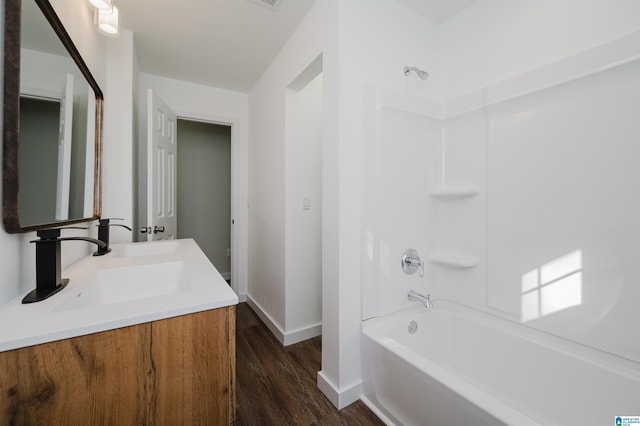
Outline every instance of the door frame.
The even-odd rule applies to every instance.
[[[237,220],[241,205],[239,198],[240,194],[238,186],[238,174],[240,171],[238,145],[239,145],[238,136],[239,120],[234,118],[222,116],[202,114],[176,109],[174,110],[177,120],[185,120],[230,127],[231,139],[230,143],[231,145],[231,195],[230,210],[232,223]],[[231,270],[231,288],[239,295],[238,280],[240,274],[238,256],[240,241],[240,233],[236,224],[229,224],[230,228]]]
[[[237,117],[204,113],[172,107],[170,100],[165,100],[173,110],[177,119],[202,122],[221,125],[231,126],[231,218],[236,222],[231,228],[231,270],[232,278],[231,287],[239,296],[240,301],[244,301],[246,296],[247,241],[248,225],[248,200],[244,185],[242,158],[247,158],[246,147],[242,143],[243,132],[247,124],[241,117]],[[138,128],[139,142],[135,155],[138,168],[136,175],[135,195],[134,220],[135,232],[134,241],[147,241],[140,232],[140,227],[146,226],[147,195],[146,182],[147,177],[146,160],[147,129],[146,124],[147,116],[146,89],[141,92],[141,103],[138,116],[139,124]],[[148,86],[154,90],[158,89]]]

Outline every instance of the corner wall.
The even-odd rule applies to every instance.
[[[393,0],[384,0],[373,2],[366,0],[354,0],[340,3],[340,109],[338,158],[340,178],[338,196],[339,213],[338,220],[339,251],[338,270],[339,287],[335,290],[339,327],[338,346],[341,350],[333,354],[323,351],[323,372],[325,368],[325,358],[335,360],[340,370],[340,377],[343,391],[337,405],[341,407],[360,397],[361,389],[360,355],[361,320],[362,310],[360,305],[354,306],[355,301],[362,302],[363,266],[360,256],[365,247],[362,240],[363,218],[363,159],[365,146],[371,142],[365,138],[364,117],[365,86],[369,85],[393,88],[403,92],[428,98],[437,96],[437,83],[440,78],[435,28],[430,22]],[[426,69],[431,75],[426,81],[418,79],[415,75],[405,76],[403,70],[406,65]],[[388,164],[389,168],[402,167],[395,164]],[[408,151],[407,156],[416,155]],[[336,361],[332,356],[340,356]]]
[[[339,179],[338,89],[338,17],[338,0],[323,0],[316,3],[276,57],[254,86],[249,95],[250,114],[249,189],[250,251],[248,300],[258,311],[277,336],[284,336],[286,329],[285,219],[286,215],[285,147],[286,133],[286,101],[287,87],[317,58],[322,54],[323,76],[323,141],[322,224],[323,330],[323,357],[322,366],[328,385],[325,392],[336,405],[338,396],[345,387],[344,373],[340,368],[340,359],[345,348],[339,346],[341,328],[345,322],[340,320],[338,270],[339,258],[338,195]],[[359,363],[349,369],[359,373]]]
[[[347,2],[329,1],[317,2],[300,26],[250,93],[251,140],[250,144],[250,263],[249,298],[261,312],[276,334],[285,332],[286,317],[285,234],[285,106],[286,86],[322,52],[324,81],[323,202],[323,324],[322,370],[318,377],[319,387],[337,407],[342,408],[360,397],[361,389],[360,361],[361,295],[361,210],[363,130],[363,88],[366,83],[395,87],[423,96],[436,96],[438,73],[433,28],[428,22],[392,0],[372,2],[360,0]],[[426,82],[409,79],[402,74],[404,65],[424,67],[434,76]]]

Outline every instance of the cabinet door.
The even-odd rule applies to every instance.
[[[235,411],[235,306],[230,308],[213,310],[191,315],[182,316],[152,323],[152,339],[151,356],[155,370],[153,378],[156,391],[154,398],[155,409],[152,418],[154,424],[183,425],[207,424],[218,425],[232,424]]]
[[[0,353],[0,423],[25,425],[66,424],[116,424],[123,425],[144,424],[145,412],[137,407],[144,407],[145,376],[137,373],[142,370],[141,354],[148,345],[148,327],[135,326],[4,352]]]
[[[233,424],[235,412],[235,306],[227,307],[103,332],[0,353],[0,424],[41,425],[49,424],[70,425],[102,424],[106,425],[191,424]]]

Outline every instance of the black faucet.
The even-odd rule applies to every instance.
[[[61,279],[61,241],[75,240],[86,241],[96,244],[100,247],[106,247],[105,243],[94,238],[77,236],[78,237],[60,237],[60,228],[46,229],[37,231],[38,240],[29,241],[36,244],[36,288],[29,293],[23,298],[22,303],[24,304],[36,302],[43,300],[55,294],[64,288],[68,284],[69,279]]]
[[[130,227],[120,224],[110,224],[110,220],[125,220],[120,218],[106,218],[104,219],[99,219],[98,232],[98,239],[106,244],[104,247],[99,246],[98,250],[92,254],[95,256],[101,256],[107,254],[112,250],[109,247],[109,233],[110,235],[109,226],[119,226],[125,228],[130,231],[133,231]]]

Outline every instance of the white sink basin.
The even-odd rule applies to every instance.
[[[109,305],[176,294],[191,289],[190,283],[185,271],[185,266],[183,261],[170,262],[149,264],[98,270],[88,278],[87,283],[82,288],[66,295],[65,299],[52,310],[56,311],[63,311],[101,305]]]
[[[175,253],[179,243],[175,240],[170,240],[166,241],[143,243],[135,243],[122,246],[116,253],[116,257],[130,257],[151,256]]]
[[[22,304],[22,294],[0,307],[0,324],[11,324],[11,327],[0,327],[0,351],[8,350],[167,318],[237,304],[238,297],[211,263],[193,239],[176,240],[112,245],[113,252],[104,256],[88,256],[62,271],[62,278],[69,278],[69,284],[57,294],[38,303]]]

